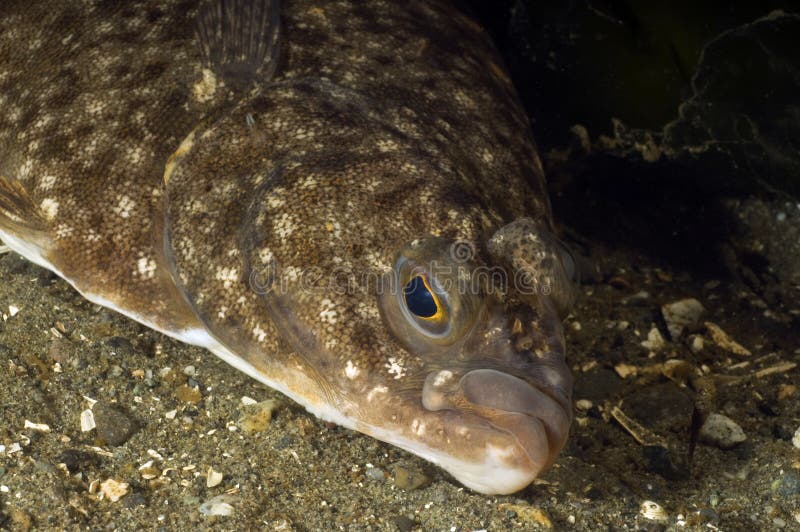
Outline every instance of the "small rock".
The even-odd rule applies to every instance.
[[[640,506],[640,514],[646,519],[660,523],[666,523],[668,520],[668,515],[661,505],[653,501],[645,500]]]
[[[394,518],[394,523],[400,532],[408,532],[412,530],[416,524],[414,520],[405,515],[401,515]]]
[[[638,367],[624,363],[620,363],[614,366],[615,371],[620,378],[624,379],[630,376],[636,376],[638,372]]]
[[[97,427],[94,419],[94,415],[91,409],[86,409],[81,412],[80,417],[80,424],[82,432],[87,432],[92,430]]]
[[[185,384],[182,384],[176,389],[175,394],[178,400],[188,403],[193,404],[199,403],[202,399],[202,395],[198,388],[189,386]]]
[[[772,489],[782,496],[787,498],[791,498],[800,495],[800,474],[793,471],[788,471],[772,484]]]
[[[84,471],[88,468],[98,466],[101,460],[99,455],[76,449],[67,449],[60,454],[57,459],[57,463],[63,463],[71,474]]]
[[[51,430],[48,424],[42,423],[37,423],[26,419],[24,422],[24,429],[30,429],[39,432],[49,433]]]
[[[703,337],[699,335],[690,335],[690,341],[689,345],[690,349],[694,354],[698,354],[703,350],[705,343]]]
[[[675,302],[662,305],[661,309],[662,315],[666,323],[672,341],[677,341],[687,326],[690,326],[696,323],[705,310],[703,306],[697,299],[691,298],[687,298]]]
[[[394,469],[394,483],[398,488],[410,491],[425,487],[431,483],[431,479],[422,471],[408,468],[401,466],[396,466]]]
[[[751,352],[740,344],[731,339],[727,334],[727,333],[714,323],[706,321],[704,324],[713,342],[723,349],[733,354],[744,356],[751,356]]]
[[[139,473],[143,479],[147,480],[151,480],[157,478],[161,474],[161,470],[154,466],[153,460],[149,460],[138,468]]]
[[[790,384],[780,384],[777,397],[779,401],[783,401],[794,396],[797,392],[797,386]]]
[[[797,430],[796,430],[792,439],[792,443],[794,447],[800,449],[800,428],[799,426]]]
[[[272,399],[249,405],[242,407],[243,412],[237,421],[237,426],[246,433],[254,433],[263,432],[270,424],[273,412],[281,402]]]
[[[96,402],[92,409],[93,417],[96,427],[98,436],[109,445],[116,446],[123,444],[137,431],[137,423],[125,412],[119,408],[103,402]]]
[[[227,494],[223,494],[212,498],[200,505],[199,510],[201,514],[209,516],[229,516],[233,514],[235,509],[232,505],[238,499],[232,495]]]
[[[103,498],[107,499],[111,502],[117,502],[128,493],[129,484],[124,482],[120,482],[113,479],[108,479],[100,484],[100,492]]]
[[[648,333],[647,341],[640,342],[642,346],[651,351],[656,352],[662,349],[666,344],[664,339],[659,330],[654,326]]]
[[[365,471],[366,476],[372,480],[381,481],[385,480],[386,475],[382,469],[375,467],[367,467]]]
[[[687,514],[686,525],[693,527],[705,527],[711,529],[716,529],[719,524],[720,518],[718,513],[712,508],[701,508]]]
[[[66,364],[73,352],[72,342],[63,338],[54,338],[50,343],[48,350],[48,354],[53,361],[63,364]]]
[[[721,414],[711,413],[699,431],[700,440],[705,443],[710,444],[722,449],[730,449],[743,442],[747,439],[745,433],[739,425],[729,418]]]
[[[29,531],[33,523],[32,518],[25,512],[17,508],[12,507],[9,512],[9,516],[11,521],[15,526],[18,530],[25,531]]]
[[[120,357],[128,357],[134,354],[134,347],[128,339],[120,336],[116,336],[106,340],[106,343],[114,354]]]
[[[524,504],[502,503],[497,506],[501,511],[512,512],[516,515],[518,519],[524,523],[535,524],[547,529],[553,529],[552,521],[549,517],[546,512],[539,508],[534,506]]]
[[[218,485],[222,482],[223,478],[223,473],[216,471],[211,467],[208,467],[207,473],[206,486],[210,488]]]
[[[131,496],[125,498],[124,504],[125,508],[134,509],[139,506],[146,507],[147,505],[147,501],[143,494],[134,492]]]
[[[678,457],[666,447],[658,445],[646,445],[642,447],[642,452],[646,462],[646,466],[648,470],[661,476],[668,480],[685,480],[689,478],[690,474],[688,466]]]

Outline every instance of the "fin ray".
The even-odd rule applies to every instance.
[[[21,181],[0,176],[0,229],[10,233],[32,237],[39,240],[45,236],[48,226],[46,219],[40,208],[36,205]]]
[[[273,76],[277,67],[281,40],[280,21],[280,0],[209,0],[197,14],[195,31],[204,66],[223,78],[230,85],[241,87],[257,80],[269,81]]]

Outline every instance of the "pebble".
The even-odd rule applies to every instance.
[[[117,446],[126,442],[136,431],[138,427],[135,421],[125,412],[119,408],[103,402],[96,402],[92,409],[93,418],[96,426],[97,434],[106,444],[113,446]]]
[[[79,472],[84,471],[89,468],[99,465],[100,461],[100,457],[98,455],[77,449],[67,449],[60,454],[57,459],[57,463],[63,463],[67,468],[69,472],[73,474]]]
[[[772,484],[772,489],[782,496],[788,498],[792,498],[800,495],[800,474],[793,471],[789,471],[784,474]]]
[[[779,401],[783,401],[787,399],[791,398],[796,394],[798,389],[796,385],[788,384],[780,384],[777,397]]]
[[[393,468],[394,474],[394,483],[398,488],[410,491],[418,489],[429,485],[432,481],[430,477],[420,470],[399,466]]]
[[[700,440],[705,443],[710,444],[722,449],[731,449],[741,443],[746,441],[747,437],[741,427],[731,419],[726,416],[715,413],[710,414],[701,428],[699,434]]]
[[[134,347],[128,339],[120,336],[116,336],[107,340],[106,343],[114,354],[121,357],[128,357],[134,354]]]
[[[638,372],[638,367],[624,363],[621,363],[614,366],[614,370],[620,378],[624,379],[630,376],[636,376]]]
[[[202,398],[202,395],[198,388],[192,387],[185,384],[181,384],[175,391],[175,394],[178,400],[188,403],[193,404],[199,403]]]
[[[792,439],[792,443],[794,447],[800,449],[800,427],[798,427],[794,434],[794,435]]]
[[[67,363],[73,352],[72,342],[63,338],[54,338],[50,343],[48,350],[48,354],[53,361],[63,364]]]
[[[687,326],[697,323],[701,315],[705,312],[705,308],[697,299],[691,298],[685,299],[662,305],[661,309],[662,315],[666,323],[669,334],[672,341],[677,341]]]
[[[664,339],[659,330],[654,326],[648,333],[647,340],[641,342],[642,346],[651,351],[656,352],[662,349],[666,344]]]
[[[703,349],[705,343],[703,337],[699,335],[691,335],[689,346],[691,351],[695,354],[700,353]]]
[[[535,506],[524,504],[502,503],[498,505],[498,509],[507,512],[513,512],[521,522],[529,524],[535,524],[547,529],[552,529],[553,525],[552,521],[546,512]]]
[[[401,515],[394,518],[394,523],[397,528],[400,532],[408,532],[412,530],[416,524],[414,520],[405,515]]]
[[[232,504],[238,499],[232,495],[227,494],[223,494],[214,497],[201,504],[199,510],[201,514],[209,516],[229,516],[233,514],[235,510]]]
[[[223,473],[216,471],[211,467],[208,467],[207,473],[206,486],[209,488],[214,487],[218,485],[222,482],[224,476]]]
[[[370,467],[368,466],[365,471],[366,476],[372,480],[381,481],[385,480],[386,476],[383,470],[377,467]]]
[[[666,523],[668,520],[668,515],[661,505],[653,501],[646,500],[640,504],[640,514],[646,519],[662,523]]]
[[[685,517],[678,515],[678,524],[683,527],[689,526],[691,530],[699,529],[699,531],[703,527],[713,530],[716,530],[720,520],[719,514],[712,508],[699,508],[688,513]]]
[[[687,480],[690,476],[690,471],[688,465],[673,451],[664,446],[656,445],[647,445],[642,447],[642,453],[645,459],[647,470],[657,474],[668,480]]]
[[[242,414],[237,421],[237,426],[246,433],[256,433],[263,432],[270,424],[274,410],[280,405],[280,401],[271,399],[242,407]]]
[[[752,353],[746,348],[729,337],[727,333],[714,323],[706,321],[704,324],[713,342],[723,349],[733,354],[744,356],[750,356]]]
[[[128,493],[129,483],[117,481],[113,479],[108,479],[100,484],[100,492],[104,498],[109,500],[111,502],[117,502]]]

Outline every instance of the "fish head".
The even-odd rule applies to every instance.
[[[524,205],[542,205],[541,198],[519,178],[510,185],[464,174],[452,160],[462,155],[414,139],[402,120],[393,128],[371,117],[368,104],[327,84],[299,81],[284,84],[183,142],[165,174],[168,248],[175,280],[207,329],[234,355],[251,365],[243,369],[285,392],[318,416],[396,445],[441,466],[463,484],[482,493],[510,493],[523,488],[552,463],[565,443],[571,420],[571,376],[566,365],[560,313],[569,305],[572,263],[550,231],[547,208],[532,209],[534,218],[524,218]]]
[[[318,229],[313,237],[287,238],[251,248],[253,262],[269,257],[270,288],[262,293],[271,317],[283,337],[315,372],[333,420],[398,446],[438,464],[471,489],[487,493],[511,493],[526,486],[555,460],[566,440],[571,420],[571,377],[565,362],[560,311],[569,303],[570,261],[542,224],[525,218],[486,233],[480,203],[469,204],[427,185],[437,209],[458,213],[451,231],[434,219],[407,223],[392,223],[430,212],[430,206],[405,207],[394,216],[390,202],[376,209],[374,199],[361,198],[363,183],[383,174],[382,187],[402,173],[397,167],[374,160],[340,169],[343,176],[355,171],[362,179],[343,179],[348,191],[339,194],[331,176],[325,177],[325,197],[301,202],[314,207],[298,217]],[[261,216],[266,224],[257,234],[273,234],[288,211],[274,212]],[[281,192],[288,197],[303,196],[302,179],[291,178],[292,190]],[[262,207],[281,203],[265,198]]]

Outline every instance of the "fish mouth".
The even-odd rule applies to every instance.
[[[472,447],[469,458],[451,460],[439,459],[439,464],[466,486],[483,493],[512,493],[525,487],[553,463],[566,442],[572,415],[569,398],[557,393],[553,396],[549,385],[538,388],[515,376],[492,369],[476,369],[459,376],[447,370],[429,373],[423,386],[422,401],[425,409],[442,415],[450,433],[461,437],[450,440],[452,456],[463,455],[466,447]]]

